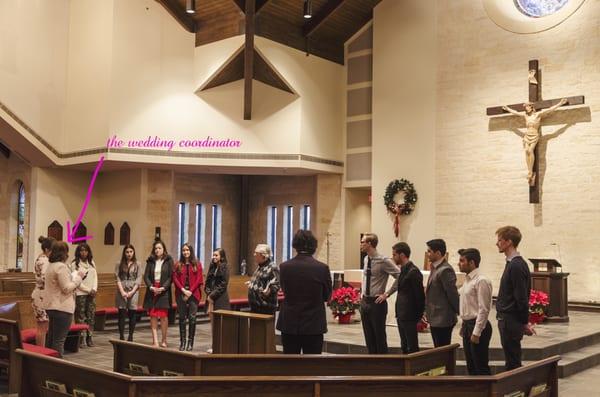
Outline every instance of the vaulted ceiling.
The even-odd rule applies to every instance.
[[[340,64],[344,63],[344,43],[365,24],[372,18],[373,8],[382,0],[311,0],[312,10],[312,19],[303,18],[304,0],[247,0],[255,2],[254,34],[332,61]],[[186,13],[186,0],[155,0],[165,7],[174,18],[187,30],[196,34],[196,47],[245,33],[247,28],[246,13],[246,0],[195,0],[195,14]]]

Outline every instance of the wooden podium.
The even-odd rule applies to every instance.
[[[534,266],[534,272],[531,273],[532,285],[533,289],[542,291],[547,293],[549,298],[549,304],[546,321],[551,322],[569,322],[568,309],[568,289],[567,280],[569,273],[562,273],[562,266],[558,261],[551,259],[529,258]]]
[[[276,353],[275,344],[275,337],[274,316],[244,312],[223,310],[217,310],[213,312],[212,331],[212,343],[213,353],[218,354],[265,354]]]

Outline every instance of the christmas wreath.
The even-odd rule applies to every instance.
[[[396,179],[389,183],[386,189],[384,197],[384,203],[388,212],[394,216],[394,230],[396,237],[398,237],[399,231],[399,215],[408,215],[413,211],[417,201],[418,196],[414,187],[413,183],[405,179]],[[404,193],[404,199],[402,203],[396,202],[394,197],[400,192]]]

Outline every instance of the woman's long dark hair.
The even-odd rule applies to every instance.
[[[93,263],[93,257],[92,252],[90,246],[86,243],[81,243],[76,247],[75,254],[75,258],[73,262],[75,263],[75,266],[77,270],[79,269],[79,265],[81,261],[81,250],[84,249],[88,252],[88,256],[86,260],[90,266],[95,267]]]
[[[168,255],[167,249],[165,243],[160,239],[155,239],[155,241],[153,242],[151,251],[149,259],[151,259],[154,261],[156,261],[158,259],[155,254],[155,247],[157,244],[161,244],[163,248],[163,259],[167,257]]]
[[[126,257],[125,251],[130,248],[134,251],[133,252],[132,262],[137,264],[137,262],[134,245],[130,244],[126,244],[123,249],[119,269],[119,275],[122,277],[128,274],[128,261]]]
[[[184,247],[187,247],[190,251],[189,263],[191,264],[194,272],[197,272],[198,266],[198,261],[195,255],[193,247],[188,243],[184,243],[181,248],[180,253],[180,257],[175,270],[180,273],[182,265],[185,264],[185,259],[182,252]]]
[[[219,252],[220,258],[220,264],[227,264],[227,260],[225,250],[222,248],[217,248],[213,251]],[[213,263],[211,258],[211,264]]]

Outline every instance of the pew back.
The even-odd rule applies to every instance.
[[[26,352],[20,349],[16,352],[20,356],[19,365],[24,374],[21,378],[21,395],[36,397],[42,396],[40,389],[44,382],[49,379],[65,384],[70,392],[75,387],[91,391],[97,397],[120,396],[135,397],[139,396],[150,397],[185,397],[200,396],[233,397],[242,394],[246,397],[304,396],[309,397],[363,397],[367,395],[375,395],[379,397],[458,397],[501,397],[504,390],[516,391],[521,390],[527,395],[532,386],[544,382],[551,388],[555,384],[557,363],[560,357],[555,356],[500,375],[471,377],[467,376],[449,376],[429,377],[407,376],[270,376],[160,377],[134,377],[113,372],[89,368],[82,365]],[[558,389],[554,388],[538,397],[558,397]]]
[[[455,369],[457,344],[423,351],[406,355],[298,355],[264,354],[239,355],[233,354],[198,354],[160,349],[136,343],[117,340],[112,340],[114,354],[113,371],[129,374],[129,363],[139,364],[147,366],[151,374],[162,375],[164,370],[182,373],[186,375],[219,376],[276,376],[280,375],[305,376],[378,375],[414,375],[444,366],[447,375],[454,375]]]

